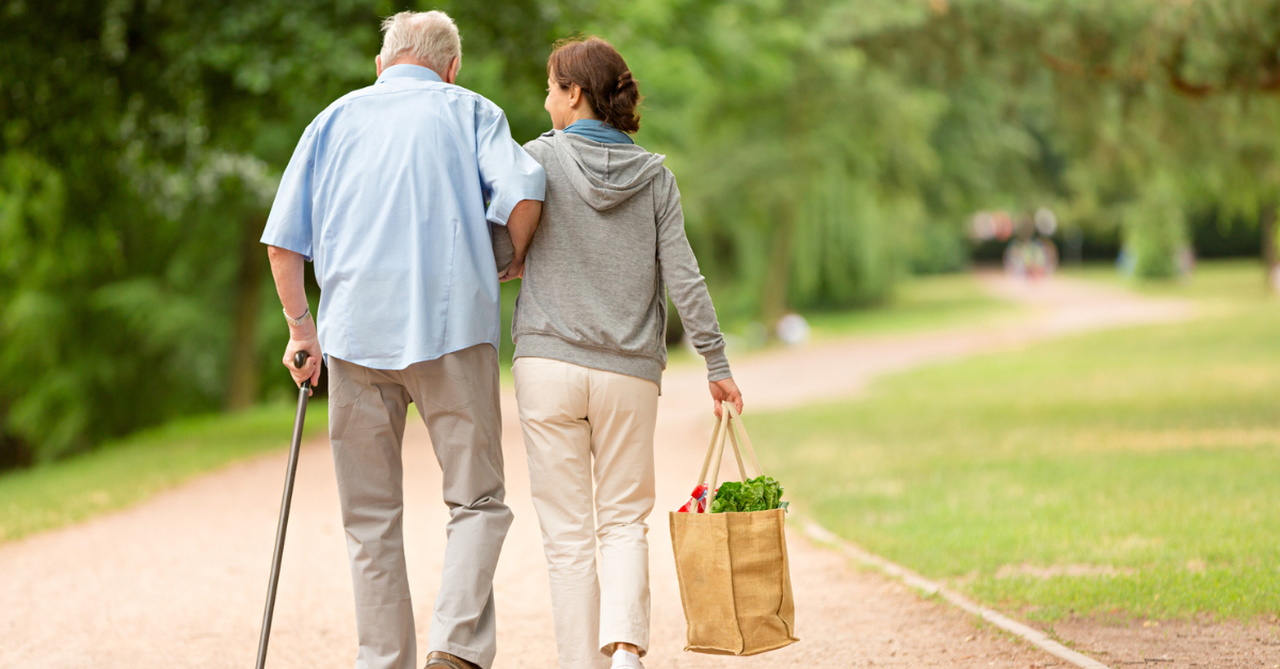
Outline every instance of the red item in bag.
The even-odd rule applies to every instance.
[[[677,510],[678,512],[685,513],[707,513],[706,505],[707,491],[708,486],[704,483],[696,487],[693,491],[690,500]]]

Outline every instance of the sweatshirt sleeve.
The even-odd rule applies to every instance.
[[[713,303],[684,230],[684,221],[679,191],[673,176],[668,171],[664,176],[665,183],[656,188],[658,231],[658,259],[663,278],[686,331],[696,350],[705,358],[709,381],[718,381],[732,377],[725,350],[725,340],[720,331]]]

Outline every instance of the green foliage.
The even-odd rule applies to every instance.
[[[1260,209],[1274,205],[1280,195],[1280,175],[1277,171],[1280,71],[1274,58],[1280,37],[1272,28],[1280,14],[1280,3],[1242,0],[1208,3],[1127,2],[1107,3],[1073,0],[953,0],[929,3],[930,11],[902,12],[891,29],[852,31],[848,40],[862,48],[872,63],[889,69],[908,82],[945,93],[950,106],[934,137],[943,177],[931,188],[929,202],[939,214],[999,206],[1022,212],[1050,204],[1067,226],[1103,234],[1119,225],[1138,250],[1138,269],[1147,276],[1169,275],[1171,248],[1183,240],[1186,211],[1216,208],[1257,221]]]
[[[667,156],[684,195],[688,233],[726,320],[773,320],[787,311],[885,304],[907,273],[955,270],[965,264],[963,229],[975,210],[1054,208],[1065,228],[1112,239],[1121,228],[1142,276],[1169,275],[1174,250],[1186,239],[1187,212],[1217,211],[1214,219],[1253,222],[1280,203],[1280,63],[1280,0],[1178,3],[1077,0],[828,0],[715,2],[711,0],[521,0],[501,4],[447,1],[438,5],[457,19],[465,42],[460,82],[506,108],[516,139],[525,142],[550,127],[542,107],[546,57],[555,39],[579,32],[600,34],[620,47],[646,95],[640,143]],[[434,9],[434,3],[383,0],[90,2],[12,0],[0,8],[0,373],[16,382],[0,385],[0,463],[60,457],[176,415],[244,405],[289,387],[276,359],[283,335],[258,238],[280,173],[305,125],[334,98],[372,81],[378,19],[401,9]]]
[[[775,479],[762,475],[742,482],[727,481],[721,484],[717,490],[715,499],[712,504],[711,513],[764,511],[780,508],[782,504],[781,497],[784,490]]]
[[[1280,433],[1275,424],[1275,398],[1280,389],[1280,352],[1273,344],[1280,308],[1264,291],[1254,264],[1203,264],[1189,281],[1144,289],[1196,301],[1201,317],[1194,321],[1092,334],[918,370],[879,380],[861,400],[753,417],[753,432],[761,442],[786,440],[787,449],[760,452],[764,466],[790,482],[793,500],[834,532],[931,577],[944,579],[988,604],[1043,620],[1091,614],[1149,617],[1221,616],[1245,620],[1280,608],[1280,594],[1272,587],[1280,546],[1272,526],[1280,505],[1274,482],[1280,474]],[[1097,270],[1115,282],[1114,269]]]
[[[689,233],[708,273],[735,288],[728,300],[743,310],[774,318],[789,308],[864,304],[883,300],[905,267],[901,250],[912,229],[924,226],[917,185],[935,166],[927,139],[941,101],[934,94],[904,90],[895,79],[867,66],[859,50],[834,43],[828,34],[833,4],[818,2],[783,3],[762,1],[708,5],[671,3],[681,28],[657,45],[651,35],[618,41],[650,100],[662,100],[663,107],[647,114],[641,140],[670,155],[685,197]]]
[[[991,296],[978,277],[970,274],[940,275],[909,277],[904,280],[887,303],[877,309],[808,311],[803,314],[809,321],[814,338],[819,340],[860,335],[898,336],[930,330],[980,327],[1021,315],[1024,310],[1017,305]]]
[[[1169,278],[1178,273],[1177,256],[1186,246],[1186,225],[1184,212],[1178,205],[1170,189],[1154,185],[1147,188],[1139,200],[1131,204],[1126,214],[1126,247],[1134,256],[1134,275],[1141,278]]]
[[[513,136],[520,144],[529,141],[550,129],[550,122],[541,105],[546,94],[546,63],[554,42],[609,16],[615,16],[624,3],[614,0],[591,2],[584,0],[523,0],[495,5],[491,3],[448,0],[442,2],[418,2],[414,9],[421,11],[437,9],[447,12],[457,23],[463,39],[463,67],[459,74],[458,84],[485,95],[505,110],[511,126]],[[381,14],[391,14],[390,2],[379,8]]]
[[[285,2],[46,3],[38,7],[19,0],[0,8],[0,227],[0,375],[21,381],[0,385],[0,463],[48,460],[88,449],[104,440],[184,414],[236,404],[233,375],[241,374],[250,400],[266,392],[284,394],[291,385],[277,367],[284,336],[258,238],[280,174],[304,126],[333,99],[373,81],[379,17],[414,6],[341,0]],[[538,103],[550,41],[568,30],[569,20],[589,16],[584,7],[523,1],[495,8],[464,3],[451,7],[463,27],[467,57],[461,83],[481,89],[512,109],[517,138],[527,141],[544,127]]]
[[[179,2],[157,3],[7,3],[0,16],[0,247],[0,375],[18,381],[0,387],[0,448],[24,451],[40,462],[86,449],[101,441],[181,414],[212,409],[223,404],[234,342],[233,321],[250,297],[270,290],[261,277],[261,249],[255,242],[274,191],[277,170],[288,158],[302,124],[357,80],[353,63],[377,45],[376,33],[351,27],[377,17],[348,3],[325,3],[322,11],[298,12],[292,2]],[[238,290],[238,280],[255,259],[259,270]],[[264,367],[273,355],[259,346],[255,366]],[[358,80],[368,80],[371,66],[363,62]],[[250,329],[250,352],[258,340]]]

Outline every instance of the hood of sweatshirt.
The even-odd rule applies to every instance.
[[[558,160],[570,183],[584,201],[598,211],[608,210],[624,202],[640,191],[663,171],[664,155],[651,153],[634,144],[604,144],[555,130],[541,136],[553,145]]]

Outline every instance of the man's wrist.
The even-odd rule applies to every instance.
[[[304,308],[304,309],[301,315],[294,317],[290,315],[288,308],[284,308],[282,311],[286,320],[290,326],[300,326],[310,314],[309,305]]]
[[[297,341],[314,339],[316,334],[316,327],[313,319],[309,313],[304,316],[299,324],[295,325],[291,322],[289,323],[290,338]]]

